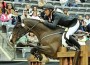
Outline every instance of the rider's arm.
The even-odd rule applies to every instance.
[[[50,28],[55,29],[60,19],[58,15],[55,15],[53,22],[52,20],[51,23],[47,20],[45,20],[44,24]]]

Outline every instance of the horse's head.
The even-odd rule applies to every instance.
[[[23,23],[17,23],[13,29],[12,34],[12,36],[10,40],[12,43],[15,43],[17,40],[28,32],[33,30],[33,28],[37,28],[36,25],[40,22],[38,20],[32,19],[27,18],[27,19],[22,20]],[[36,30],[35,29],[35,31],[36,31]]]
[[[26,29],[21,25],[21,23],[17,24],[16,24],[14,28],[13,28],[11,40],[9,40],[13,43],[14,43],[21,37],[27,33]]]

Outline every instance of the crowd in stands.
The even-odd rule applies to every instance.
[[[81,25],[79,29],[83,31],[85,31],[90,32],[90,18],[87,14],[84,19],[80,14],[79,16],[79,20]]]
[[[89,15],[85,15],[84,18],[82,15],[78,15],[78,18],[81,25],[80,24],[79,30],[87,32],[90,32],[90,16]],[[68,10],[66,9],[63,10],[64,14],[67,14],[65,15],[69,16]]]
[[[37,44],[39,41],[34,33],[30,32],[27,33],[27,34],[23,36],[16,42],[18,48],[19,47],[24,47],[30,45],[38,46],[37,45]]]
[[[38,7],[37,6],[33,6],[32,8],[30,4],[26,4],[24,9],[22,15],[19,15],[18,10],[14,8],[14,9],[12,4],[8,4],[4,0],[0,1],[0,22],[2,24],[2,27],[4,25],[6,26],[6,28],[8,28],[9,29],[9,25],[10,27],[14,27],[17,22],[21,22],[21,20],[26,18],[34,18],[34,19],[39,19],[40,16],[41,14],[41,12],[38,11],[38,7],[41,8],[46,4],[47,0],[40,0],[38,1]],[[78,15],[78,19],[79,19],[81,25],[80,26],[79,29],[80,31],[90,32],[90,16],[89,15],[86,15],[84,17],[82,15]],[[74,6],[74,7],[77,7],[77,4],[76,3],[80,3],[81,2],[82,3],[82,2],[86,2],[84,0],[72,0],[71,2],[70,0],[60,0],[60,2],[62,6],[68,6],[68,7],[73,7]],[[38,42],[38,40],[35,41],[33,41],[34,39],[32,37],[34,37],[36,39],[36,36],[32,32],[29,32],[29,34],[27,33],[26,36],[24,36],[22,38],[21,37],[19,41],[17,41],[17,43],[25,43],[26,40],[24,38],[28,38],[30,42],[31,41],[31,42]],[[70,16],[69,13],[67,9],[64,9],[62,10],[64,14],[66,14],[67,16]],[[24,0],[14,0],[16,2],[16,1],[24,1]],[[17,46],[23,46],[23,44]],[[54,1],[59,1],[59,0],[54,0]],[[28,36],[32,36],[28,38]],[[21,39],[24,39],[23,41]],[[27,36],[27,37],[26,37]],[[30,39],[29,38],[30,38]]]

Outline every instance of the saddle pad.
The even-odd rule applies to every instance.
[[[68,44],[66,42],[65,37],[64,39],[65,31],[62,36],[62,44],[64,47],[68,47]]]
[[[65,47],[69,47],[67,43],[66,42],[65,38],[64,37],[65,33],[63,33],[62,38],[62,45]],[[78,39],[79,44],[82,45],[86,45],[85,40],[86,42],[86,38],[85,37],[81,40]],[[84,41],[83,42],[83,40],[84,40]]]

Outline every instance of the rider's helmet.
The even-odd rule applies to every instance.
[[[51,4],[45,4],[43,7],[44,10],[48,9],[53,11],[54,10],[54,6]]]

